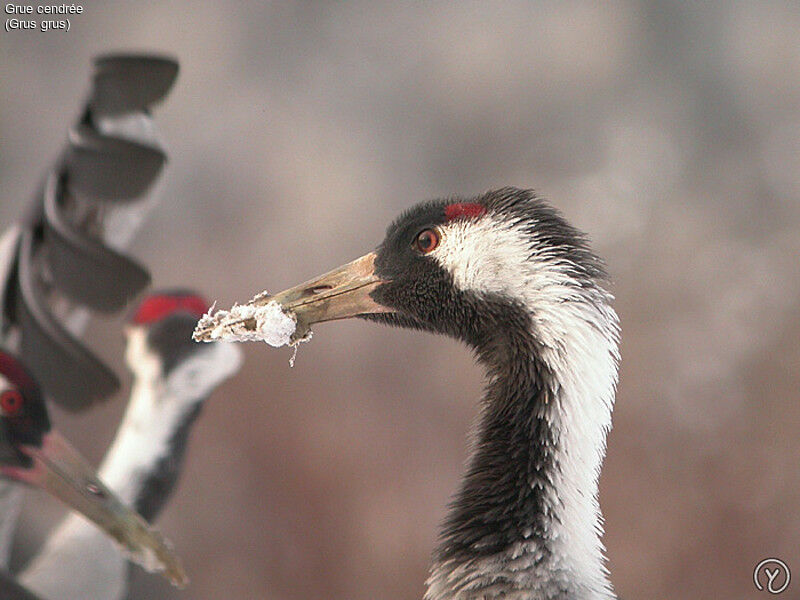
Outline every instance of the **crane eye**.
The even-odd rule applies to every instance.
[[[16,416],[21,410],[24,403],[24,400],[21,393],[17,390],[7,390],[0,394],[0,408],[5,416]]]
[[[440,235],[436,229],[425,229],[417,235],[414,245],[417,250],[423,254],[427,254],[433,251],[440,243]]]

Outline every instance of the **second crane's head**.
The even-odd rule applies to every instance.
[[[237,371],[242,363],[240,348],[228,343],[200,344],[192,341],[192,332],[197,320],[208,308],[208,302],[193,291],[176,289],[156,292],[145,298],[134,312],[126,330],[127,341],[126,362],[135,376],[135,384],[157,391],[159,398],[169,398],[171,405],[159,407],[168,410],[181,408],[181,404],[196,403],[206,399],[213,390]]]
[[[295,314],[302,325],[354,316],[365,317],[397,325],[435,331],[463,340],[478,351],[479,356],[495,365],[509,363],[508,352],[531,352],[537,348],[559,352],[565,345],[590,344],[597,331],[612,344],[616,341],[616,318],[609,305],[610,295],[603,289],[604,273],[601,261],[589,250],[585,237],[530,191],[506,187],[472,199],[450,199],[422,203],[403,214],[389,227],[385,239],[374,252],[316,279],[274,296],[274,300]]]
[[[136,509],[147,519],[154,519],[173,491],[181,470],[191,428],[207,399],[214,389],[237,372],[241,364],[241,349],[230,343],[198,344],[190,338],[196,321],[207,309],[208,303],[196,293],[186,290],[165,290],[151,294],[143,300],[134,312],[126,330],[126,361],[134,376],[132,394],[122,429],[125,452],[114,456],[114,461],[109,468],[113,480],[126,487]]]

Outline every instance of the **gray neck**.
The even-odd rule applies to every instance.
[[[606,328],[590,326],[596,319],[576,321],[555,343],[547,339],[547,331],[533,324],[527,331],[501,337],[491,348],[479,350],[482,361],[489,366],[490,381],[472,455],[465,478],[448,515],[427,585],[426,600],[526,599],[549,600],[606,600],[615,598],[607,578],[601,540],[602,520],[597,499],[597,478],[605,450],[616,379],[616,322],[613,312]]]
[[[163,387],[146,380],[136,380],[132,389],[130,402],[113,441],[99,470],[99,475],[122,500],[132,506],[148,521],[153,520],[171,494],[181,469],[190,430],[202,407],[202,399],[184,399],[172,396]]]

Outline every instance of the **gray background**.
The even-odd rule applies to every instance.
[[[728,3],[688,9],[669,2],[577,3],[271,3],[87,2],[69,32],[0,32],[0,224],[20,216],[43,171],[57,154],[87,90],[92,56],[115,49],[158,50],[180,58],[178,85],[155,114],[171,155],[162,200],[131,250],[151,268],[156,286],[193,285],[222,305],[297,283],[372,249],[395,214],[421,199],[511,185],[535,188],[589,235],[610,266],[623,327],[621,382],[601,487],[612,581],[625,598],[753,598],[752,568],[772,554],[800,568],[799,372],[800,251],[800,11],[796,3]],[[215,393],[194,433],[180,489],[158,522],[183,556],[193,583],[182,595],[157,578],[138,573],[134,588],[141,598],[420,599],[438,524],[458,482],[482,377],[465,348],[442,338],[352,321],[320,326],[289,369],[290,350],[248,344],[243,372]],[[123,393],[104,407],[78,417],[54,411],[56,423],[93,460],[99,459],[125,404]],[[33,492],[19,529],[16,562],[23,562],[62,513],[59,504]],[[122,371],[120,319],[95,321],[88,340]]]

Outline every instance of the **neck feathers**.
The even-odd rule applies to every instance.
[[[181,387],[172,385],[164,378],[158,357],[147,349],[144,331],[129,332],[128,359],[136,374],[128,405],[115,437],[99,470],[100,477],[127,503],[131,505],[148,520],[152,520],[166,501],[177,479],[183,459],[190,429],[201,409],[204,396],[186,393]]]
[[[605,449],[606,436],[610,428],[617,372],[617,318],[609,304],[610,296],[596,286],[579,290],[530,289],[537,297],[524,304],[538,307],[536,313],[519,304],[510,322],[525,323],[525,327],[491,327],[482,334],[491,341],[478,348],[479,358],[488,367],[489,381],[467,474],[448,515],[429,580],[426,600],[518,599],[603,600],[615,598],[606,574],[601,539],[602,519],[597,499],[597,481]]]

